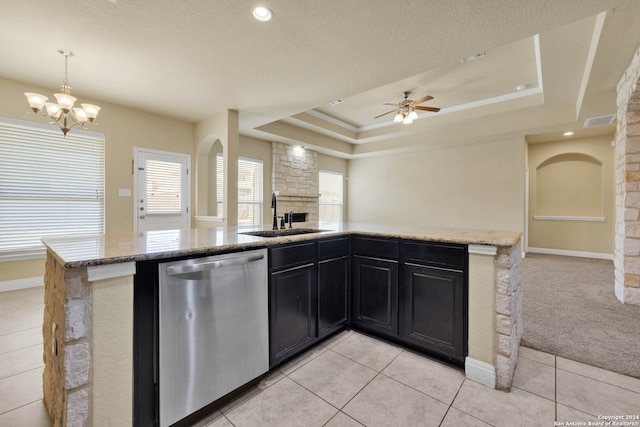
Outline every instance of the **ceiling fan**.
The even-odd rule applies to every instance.
[[[382,105],[392,105],[396,107],[395,109],[374,117],[374,119],[384,116],[393,112],[396,112],[393,122],[401,122],[404,124],[409,124],[419,117],[415,110],[436,112],[440,111],[440,108],[434,107],[419,106],[417,105],[430,100],[434,97],[428,95],[416,100],[407,99],[411,92],[406,90],[404,93],[404,100],[398,103],[385,103]]]

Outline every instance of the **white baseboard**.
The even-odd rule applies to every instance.
[[[465,376],[469,379],[491,388],[495,389],[496,385],[496,371],[494,366],[484,362],[469,357],[465,357]]]
[[[601,259],[609,260],[614,261],[614,254],[602,253],[590,252],[567,250],[554,249],[540,248],[530,247],[525,251],[527,252],[544,254],[566,256]]]
[[[0,282],[0,292],[4,292],[23,289],[41,286],[44,286],[43,276],[35,277],[20,279],[4,281]]]

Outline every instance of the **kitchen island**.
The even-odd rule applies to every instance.
[[[45,371],[43,380],[45,404],[54,425],[130,425],[133,419],[134,325],[134,280],[142,274],[135,268],[143,262],[174,258],[197,257],[335,237],[359,236],[464,245],[468,255],[468,329],[467,352],[464,364],[466,376],[490,387],[508,391],[511,386],[522,329],[519,261],[521,255],[520,232],[424,228],[343,223],[339,224],[304,224],[324,231],[313,233],[268,238],[243,234],[247,230],[233,227],[115,234],[68,239],[48,239],[44,242],[48,249],[45,282],[45,314],[43,327]]]

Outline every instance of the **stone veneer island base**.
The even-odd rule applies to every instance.
[[[513,378],[522,331],[520,275],[521,233],[511,232],[447,229],[408,228],[346,223],[331,227],[313,223],[313,227],[332,230],[321,233],[267,239],[239,234],[237,228],[217,228],[161,231],[142,234],[101,235],[79,239],[58,239],[45,241],[48,250],[45,279],[45,310],[43,326],[44,358],[45,366],[43,377],[44,403],[54,426],[121,426],[133,424],[133,281],[136,270],[136,262],[178,256],[201,256],[304,240],[355,234],[467,244],[469,256],[468,356],[465,361],[465,376],[489,387],[509,392]]]

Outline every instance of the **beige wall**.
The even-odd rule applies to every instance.
[[[435,149],[366,158],[349,161],[348,200],[349,222],[371,222],[385,224],[403,224],[425,226],[507,230],[524,231],[524,185],[525,170],[523,137],[488,142],[447,146]]]
[[[187,122],[151,114],[101,101],[84,98],[81,93],[74,93],[82,102],[93,102],[103,107],[97,120],[98,126],[88,126],[89,130],[105,134],[105,198],[106,212],[105,225],[107,233],[133,231],[133,197],[118,197],[118,189],[123,188],[133,189],[132,161],[134,147],[140,147],[189,154],[193,155],[194,124]],[[46,118],[27,114],[29,107],[23,94],[28,90],[52,95],[56,88],[41,88],[0,78],[0,116],[46,123]],[[44,275],[44,258],[39,260],[1,263],[0,274],[0,282],[30,277],[40,276]]]
[[[584,252],[594,254],[613,254],[615,214],[614,213],[615,196],[614,191],[614,151],[610,144],[613,134],[597,137],[529,144],[528,149],[529,191],[529,227],[528,246],[534,250],[538,248],[563,251]],[[604,218],[601,222],[595,218]]]

